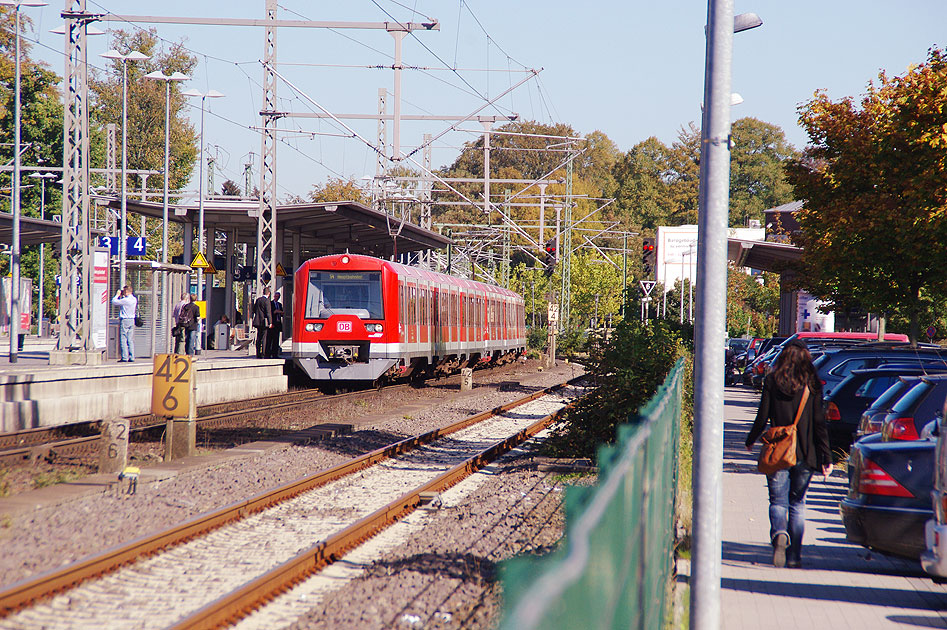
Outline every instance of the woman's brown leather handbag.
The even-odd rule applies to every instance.
[[[766,430],[761,437],[762,447],[759,455],[758,464],[759,472],[769,475],[781,470],[790,468],[796,464],[797,424],[809,397],[809,389],[805,387],[793,424],[785,426],[773,426]]]

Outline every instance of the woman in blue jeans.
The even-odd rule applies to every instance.
[[[813,472],[818,471],[827,476],[832,471],[832,461],[822,404],[822,388],[807,348],[802,342],[792,341],[784,347],[764,380],[762,396],[754,424],[746,439],[747,450],[752,451],[752,446],[766,428],[767,420],[774,426],[785,426],[793,423],[806,387],[810,392],[797,424],[796,466],[767,475],[769,498],[770,535],[773,548],[773,562],[776,567],[800,567],[805,518],[805,495]]]

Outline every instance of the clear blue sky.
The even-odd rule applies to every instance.
[[[405,71],[403,112],[465,115],[525,76],[516,69],[544,68],[537,81],[532,80],[482,114],[517,112],[526,119],[569,123],[582,134],[599,128],[624,151],[651,135],[671,144],[681,127],[698,119],[703,82],[705,2],[664,3],[616,1],[583,3],[548,0],[495,1],[359,0],[331,3],[282,0],[279,18],[293,19],[374,21],[439,19],[442,30],[405,38],[404,63],[436,69]],[[733,118],[750,116],[781,126],[794,146],[803,147],[807,139],[797,123],[796,107],[822,88],[833,98],[860,94],[881,68],[894,75],[925,59],[927,49],[947,39],[947,1],[929,0],[909,2],[797,0],[738,0],[736,13],[754,11],[765,21],[761,28],[735,35],[733,87],[746,101],[733,109]],[[184,38],[201,60],[189,87],[220,90],[227,97],[210,102],[213,114],[206,118],[207,143],[219,147],[217,185],[229,176],[242,184],[243,164],[252,151],[259,166],[260,138],[249,126],[260,126],[263,29],[158,25],[159,35],[172,42]],[[359,140],[285,135],[278,154],[279,195],[301,194],[331,175],[357,178],[374,173],[374,154]],[[278,39],[279,60],[284,63],[366,66],[391,63],[392,37],[382,31],[282,29]],[[393,87],[391,70],[283,65],[279,70],[311,98],[335,113],[375,113],[378,87]],[[127,0],[88,0],[89,11],[189,16],[263,17],[263,0],[141,3]],[[63,38],[46,32],[61,23],[56,5],[26,11],[34,18],[41,43],[61,51]],[[435,146],[434,167],[452,162],[461,144],[476,137],[472,133],[448,133]],[[438,134],[448,123],[403,123],[402,144],[416,147],[424,133]],[[282,82],[277,85],[281,108],[296,112],[317,111],[306,99]],[[281,122],[282,127],[335,133],[340,130],[331,123],[300,119]],[[109,48],[109,38],[101,35],[90,42],[90,60],[102,67],[98,54]],[[62,55],[38,45],[33,51],[62,73]],[[368,141],[375,137],[375,123],[363,121],[349,124]],[[471,70],[456,73],[443,69],[445,64]],[[100,25],[101,29],[119,27],[113,22]]]

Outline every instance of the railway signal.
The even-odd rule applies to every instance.
[[[557,255],[556,238],[554,237],[549,239],[545,245],[544,273],[548,276],[553,275],[557,261]]]
[[[642,256],[641,260],[642,264],[642,276],[647,277],[653,275],[656,261],[655,243],[655,239],[650,237],[643,238],[642,247]]]

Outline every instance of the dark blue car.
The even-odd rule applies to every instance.
[[[947,366],[936,364],[895,364],[891,363],[875,368],[855,369],[830,392],[824,395],[823,401],[831,448],[847,450],[853,441],[863,413],[891,386],[900,380],[900,376],[913,376],[947,372]]]
[[[882,442],[879,434],[866,437],[853,444],[848,465],[849,487],[846,497],[841,501],[840,510],[847,537],[851,542],[885,553],[917,560],[925,549],[925,524],[933,515],[931,493],[933,486],[936,440],[926,433],[922,440]],[[937,425],[931,422],[930,429]]]

